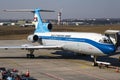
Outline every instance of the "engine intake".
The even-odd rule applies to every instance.
[[[27,39],[27,40],[31,42],[35,42],[39,40],[39,37],[36,35],[29,35]]]
[[[48,25],[48,30],[51,31],[52,29],[52,24],[50,22]]]
[[[45,30],[51,31],[52,29],[52,24],[50,23],[43,23],[43,26],[47,29]]]

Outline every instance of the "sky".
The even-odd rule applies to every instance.
[[[120,0],[0,0],[0,18],[3,19],[15,19],[19,18],[23,19],[26,18],[24,19],[29,19],[33,18],[33,14],[31,13],[7,13],[2,11],[2,10],[7,9],[33,9],[37,8],[50,10],[54,10],[57,12],[51,13],[41,13],[42,17],[42,18],[47,19],[57,19],[57,14],[60,9],[62,9],[62,19],[75,18],[79,19],[88,18],[120,18]]]

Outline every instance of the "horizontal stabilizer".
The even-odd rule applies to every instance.
[[[7,12],[33,12],[37,11],[42,12],[56,12],[52,10],[47,10],[35,9],[17,9],[11,10],[7,9],[2,11]]]
[[[19,9],[9,10],[7,9],[2,11],[7,12],[33,12],[35,10],[31,9]]]
[[[39,10],[42,12],[54,12],[56,11],[50,10]]]

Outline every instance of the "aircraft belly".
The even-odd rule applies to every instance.
[[[100,50],[93,46],[89,44],[85,43],[78,42],[74,42],[72,43],[68,43],[63,46],[63,49],[68,50],[75,52],[80,53],[91,55],[91,54],[96,55],[104,55]]]
[[[96,55],[103,56],[104,54],[101,50],[94,46],[90,44],[86,43],[80,43],[81,47],[81,51],[85,54],[92,55]]]
[[[86,54],[89,55],[97,55],[102,56],[105,54],[103,52],[94,46],[90,44],[81,42],[78,42],[66,41],[52,40],[43,40],[43,44],[46,45],[60,46],[61,45],[64,50],[68,50],[73,52]]]

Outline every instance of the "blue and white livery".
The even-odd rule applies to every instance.
[[[52,24],[48,23],[43,23],[41,18],[40,13],[41,11],[48,12],[52,12],[54,11],[46,10],[37,9],[33,10],[23,10],[24,11],[29,11],[34,13],[35,15],[34,14],[35,29],[36,27],[34,34],[28,36],[28,40],[32,42],[37,42],[43,45],[37,46],[21,46],[21,48],[26,49],[30,51],[30,55],[26,55],[31,57],[35,56],[33,55],[33,51],[36,49],[47,48],[52,48],[52,49],[56,48],[60,48],[66,50],[73,51],[71,52],[81,53],[89,55],[93,55],[94,57],[94,64],[96,61],[96,56],[103,56],[108,55],[115,52],[115,46],[107,36],[100,34],[96,33],[80,32],[50,32],[52,28]],[[22,11],[22,10],[18,10],[21,11]]]

